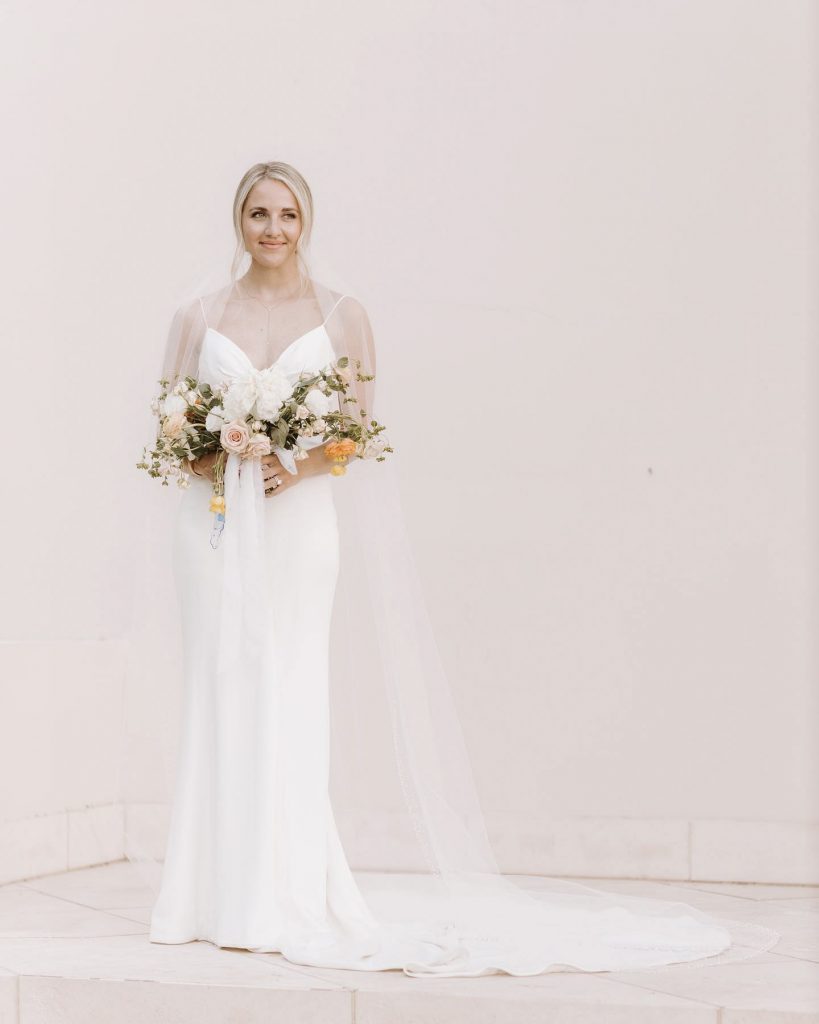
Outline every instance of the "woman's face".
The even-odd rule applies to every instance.
[[[254,260],[267,267],[281,267],[288,259],[295,258],[295,247],[302,230],[302,224],[297,202],[291,190],[280,181],[265,178],[257,182],[251,189],[245,202],[242,217],[242,230],[245,247]]]

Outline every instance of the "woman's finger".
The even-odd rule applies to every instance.
[[[272,475],[269,481],[265,485],[265,496],[269,496],[283,490],[288,484],[285,477],[282,473],[277,473]],[[281,483],[276,483],[277,478]]]

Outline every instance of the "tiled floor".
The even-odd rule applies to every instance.
[[[570,1024],[819,1024],[819,887],[599,880],[579,879],[611,890],[681,900],[722,916],[757,921],[777,929],[784,936],[775,949],[742,962],[655,973],[555,973],[526,978],[495,975],[472,979],[416,979],[395,971],[373,973],[299,967],[280,956],[220,949],[205,941],[173,946],[150,943],[147,936],[151,894],[133,864],[121,862],[0,887],[0,1024],[145,1024],[213,1024],[217,1022],[307,1024],[520,1024],[526,1022]]]

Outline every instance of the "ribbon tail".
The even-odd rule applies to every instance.
[[[310,436],[300,436],[296,442],[298,446],[306,450],[311,449],[325,443],[325,438],[320,434]]]
[[[264,550],[264,489],[259,459],[242,460],[238,454],[229,453],[224,475],[226,516],[223,549],[223,579],[220,618],[219,668],[228,671],[241,668],[239,684],[242,676],[252,680],[255,671],[263,662],[266,633],[266,590]]]
[[[287,449],[280,446],[273,446],[272,450],[277,456],[283,467],[291,474],[297,474],[298,470],[295,463],[294,453],[291,449]]]

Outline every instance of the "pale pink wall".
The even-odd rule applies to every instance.
[[[817,823],[816,618],[816,149],[815,6],[807,0],[486,3],[336,4],[184,2],[133,7],[48,2],[7,13],[0,43],[5,301],[0,312],[6,421],[2,604],[0,776],[16,773],[18,790],[0,804],[0,817],[53,811],[75,799],[75,790],[46,794],[14,766],[45,744],[38,715],[19,712],[20,687],[47,706],[57,685],[97,699],[72,673],[60,680],[42,666],[85,661],[35,654],[98,642],[105,665],[128,614],[127,537],[137,529],[149,481],[136,471],[165,315],[202,249],[230,243],[229,204],[239,175],[257,159],[285,159],[303,170],[317,194],[319,221],[332,222],[338,204],[353,203],[361,215],[341,259],[366,287],[371,318],[383,343],[382,408],[407,436],[419,388],[447,410],[460,444],[473,430],[476,391],[516,422],[517,441],[482,435],[471,458],[404,445],[416,484],[405,497],[444,657],[453,675],[487,811],[535,830],[569,817]],[[51,757],[74,756],[77,731],[49,737]]]

